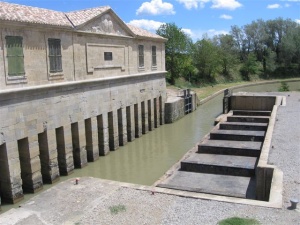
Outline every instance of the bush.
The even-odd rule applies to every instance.
[[[278,91],[283,92],[289,91],[289,87],[287,83],[283,81],[282,80],[281,85],[278,90]]]

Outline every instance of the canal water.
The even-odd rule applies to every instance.
[[[125,146],[121,147],[115,151],[110,152],[107,156],[99,158],[96,162],[88,163],[87,167],[80,169],[75,169],[74,173],[68,176],[61,177],[60,181],[83,176],[88,176],[112,180],[145,185],[151,185],[157,180],[189,150],[209,132],[213,126],[214,120],[222,111],[222,101],[223,95],[221,94],[202,105],[194,112],[188,115],[172,124],[166,124],[129,143]],[[234,92],[245,91],[259,92],[272,91],[278,91],[280,84],[277,83],[273,84],[266,84],[239,88],[234,90]],[[23,201],[14,205],[2,205],[2,212],[14,207],[18,207],[19,205],[33,196],[33,194],[26,194]],[[295,82],[287,82],[291,91],[300,91],[300,81]],[[44,185],[45,190],[54,185]]]

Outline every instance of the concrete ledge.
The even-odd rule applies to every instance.
[[[128,183],[124,183],[115,181],[102,180],[100,181],[106,182],[110,184],[120,185],[122,187],[132,188],[134,189],[160,193],[179,196],[184,197],[198,199],[211,200],[225,202],[250,205],[257,206],[275,208],[282,208],[282,203],[277,201],[271,202],[260,201],[256,200],[237,198],[233,197],[221,196],[209,194],[200,193],[184,191],[179,190],[169,189],[151,186],[147,186]],[[276,200],[275,197],[274,200]]]
[[[182,118],[186,115],[185,110],[185,100],[183,96],[169,96],[168,95],[167,100],[165,103],[165,123],[172,123]],[[197,95],[193,92],[191,92],[191,112],[195,111],[197,107]]]
[[[256,171],[257,184],[256,191],[257,198],[260,200],[269,201],[279,201],[280,198],[280,203],[282,206],[282,198],[283,180],[283,176],[282,172],[276,167],[268,164],[268,160],[271,144],[272,136],[275,124],[278,107],[284,102],[286,102],[286,96],[277,96],[273,108],[270,118],[268,128],[266,132],[265,139],[261,150],[261,154],[258,163]]]
[[[223,89],[218,91],[211,95],[199,101],[200,105],[201,105],[212,99],[217,96],[224,93],[225,90],[228,89],[232,90],[244,87],[254,86],[268,84],[284,82],[296,82],[300,81],[300,79],[298,78],[293,78],[295,79],[281,80],[267,81],[257,82],[249,84],[247,84],[239,85],[228,88]]]

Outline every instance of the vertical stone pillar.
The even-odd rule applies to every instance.
[[[108,122],[108,117],[107,113],[104,113],[104,114],[97,116],[98,130],[99,151],[99,154],[103,156],[107,155],[109,152],[109,139]]]
[[[86,141],[87,159],[89,162],[93,162],[99,159],[99,155],[98,136],[98,129],[97,118],[95,117],[91,117],[93,118],[86,119],[85,122]]]
[[[126,108],[126,112],[127,128],[127,137],[129,142],[133,141],[135,138],[135,126],[134,111],[134,107],[132,104],[131,106],[127,106]]]
[[[49,183],[51,184],[59,180],[60,174],[59,175],[59,170],[57,156],[57,152],[56,137],[55,130],[47,130],[38,135],[39,144],[40,156],[41,166],[41,170],[43,181],[43,183]]]
[[[23,191],[25,192],[34,193],[42,189],[43,185],[41,171],[41,167],[39,155],[39,151],[38,136],[33,136],[19,140],[18,141],[18,146],[19,154],[21,169],[21,176],[23,184],[22,183]]]
[[[119,148],[119,142],[118,125],[118,121],[117,112],[115,111],[110,111],[112,112],[108,112],[108,120],[109,138],[109,147],[111,151],[115,150]]]
[[[154,107],[153,102],[152,100],[148,100],[148,117],[149,131],[151,131],[155,129],[154,124]]]
[[[155,127],[158,128],[156,127],[160,127],[160,109],[159,100],[158,98],[154,98],[154,110],[155,120],[154,124],[155,122]]]
[[[58,158],[59,170],[61,175],[68,175],[72,173],[74,169],[73,153],[72,142],[71,125],[67,125],[56,129],[57,148],[58,154]]]
[[[148,103],[145,101],[144,100],[141,104],[141,108],[142,120],[142,133],[144,134],[148,133],[149,129],[148,120]]]
[[[19,157],[18,148],[17,142],[8,142],[0,145],[0,175],[1,201],[6,203],[10,203],[14,204],[23,199],[23,194],[20,163]]]
[[[163,99],[161,95],[159,98],[159,107],[160,111],[159,109],[160,115],[160,125],[164,125],[165,123],[165,116],[164,118],[165,112],[164,114],[165,110],[165,101],[164,103]]]
[[[77,168],[82,168],[85,166],[87,166],[87,156],[86,147],[85,130],[85,126],[84,121],[79,121],[76,123],[71,124],[72,137],[73,151],[74,166]]]
[[[141,104],[135,104],[134,107],[134,111],[135,127],[135,137],[138,138],[142,136],[142,129],[141,112]]]
[[[118,109],[118,125],[119,141],[119,145],[122,146],[126,145],[127,141],[127,131],[126,114],[126,110],[125,108],[122,108]]]

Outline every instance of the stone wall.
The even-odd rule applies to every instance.
[[[150,131],[164,123],[164,104],[166,100],[166,92],[165,75],[162,71],[156,73],[100,79],[57,84],[45,85],[14,90],[4,90],[0,92],[0,113],[1,117],[0,132],[0,173],[1,195],[3,202],[15,202],[22,198],[24,192],[34,192],[42,188],[43,183],[53,183],[62,175],[67,175],[73,172],[74,167],[80,168],[93,161],[97,160],[100,155],[105,155],[130,141]]]
[[[165,123],[172,123],[182,118],[187,114],[185,111],[185,107],[186,103],[184,97],[179,97],[169,96],[166,103],[165,104]],[[198,99],[196,93],[191,92],[191,112],[195,111],[197,108],[197,101]]]
[[[20,88],[32,86],[83,80],[87,80],[148,73],[165,72],[165,39],[154,39],[127,37],[84,32],[65,29],[60,29],[56,27],[43,27],[40,25],[29,25],[24,27],[22,23],[14,24],[7,22],[0,25],[0,86],[1,90],[6,89]],[[18,76],[8,76],[8,65],[6,45],[6,36],[18,36],[22,37],[25,74]],[[54,73],[50,72],[49,52],[48,42],[48,38],[61,40],[62,72]],[[144,67],[139,67],[138,59],[139,61],[138,49],[139,44],[144,46]],[[156,65],[152,67],[152,46],[156,46]],[[108,61],[104,60],[104,52],[112,53],[112,60]]]

